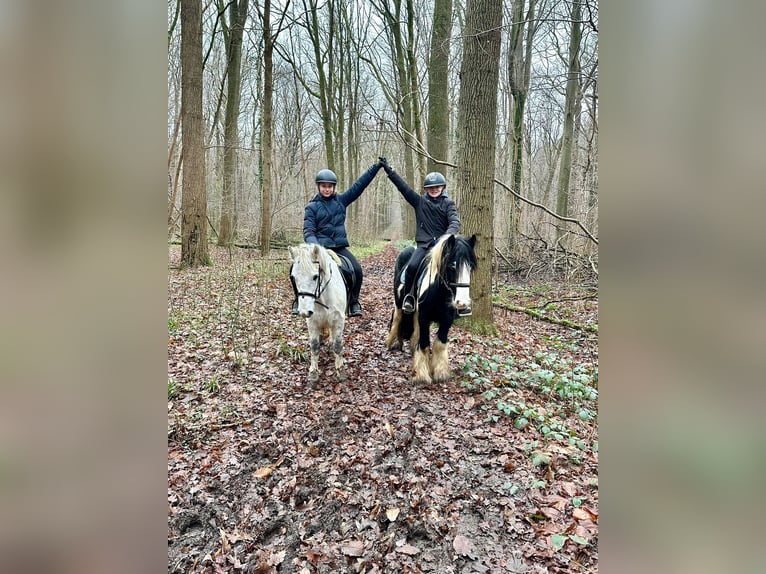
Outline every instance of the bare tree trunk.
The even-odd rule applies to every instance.
[[[476,234],[478,239],[476,250],[478,264],[471,287],[471,295],[474,302],[471,325],[485,332],[495,332],[491,296],[491,269],[494,250],[494,232],[491,223],[494,218],[494,182],[497,116],[497,96],[501,42],[502,0],[469,0],[466,9],[466,21],[463,36],[464,40],[458,118],[458,170],[461,194],[460,208],[464,234]]]
[[[430,48],[429,63],[428,120],[427,132],[428,144],[428,152],[431,157],[448,162],[449,132],[448,68],[449,64],[452,10],[452,0],[435,0],[433,15],[433,29]],[[429,158],[427,166],[428,171],[445,170]]]
[[[413,159],[411,148],[413,144],[412,99],[413,94],[410,93],[409,70],[404,40],[402,31],[401,0],[394,0],[395,13],[391,13],[387,6],[385,14],[393,37],[393,54],[395,59],[394,63],[397,75],[398,84],[398,101],[395,108],[402,126],[403,138],[406,144],[404,151],[405,180],[412,182],[413,188],[418,189],[419,183],[415,178]],[[405,237],[415,238],[415,217],[412,209],[403,209],[403,230]]]
[[[328,85],[328,79],[325,73],[325,59],[322,55],[323,49],[320,34],[321,30],[318,20],[318,9],[316,0],[308,0],[308,6],[304,0],[304,9],[306,16],[306,28],[311,39],[314,56],[314,60],[318,81],[318,96],[323,127],[324,143],[328,166],[335,166],[334,148],[332,136],[334,122],[330,95],[331,85]],[[327,33],[332,34],[332,29]]]
[[[561,150],[561,161],[559,170],[557,204],[556,213],[563,217],[569,217],[569,192],[573,149],[575,117],[578,98],[578,79],[580,71],[579,55],[581,35],[581,14],[582,0],[573,0],[572,6],[571,19],[572,24],[569,47],[569,58],[565,99],[565,114]],[[563,230],[559,228],[557,239],[563,235]]]
[[[413,0],[407,0],[407,26],[408,40],[406,52],[408,67],[409,85],[409,97],[411,101],[412,117],[412,127],[414,139],[417,140],[419,148],[425,145],[425,141],[422,127],[419,95],[420,91],[418,82],[417,65],[415,54],[415,34],[414,30],[415,12]],[[424,180],[426,173],[425,158],[419,153],[415,155],[417,162],[417,173],[415,177],[420,181]]]
[[[227,96],[225,116],[223,182],[219,230],[218,245],[231,245],[236,234],[237,222],[237,208],[236,201],[239,136],[238,122],[240,107],[242,37],[248,9],[248,0],[231,0],[229,7],[229,40],[226,47],[228,57],[227,72]]]
[[[177,197],[178,183],[181,168],[183,161],[183,151],[182,149],[176,165],[175,174],[172,180],[171,194],[169,199],[168,220],[167,222],[169,230],[173,221],[173,216]]]
[[[203,141],[202,88],[202,41],[201,2],[197,0],[182,0],[181,9],[182,42],[181,49],[182,75],[182,142],[184,158],[182,200],[181,249],[181,265],[193,267],[209,264],[207,237],[207,204],[205,188],[205,158]]]
[[[513,98],[513,136],[512,175],[511,188],[518,192],[522,193],[522,169],[524,142],[524,115],[530,80],[530,71],[532,55],[532,44],[535,28],[534,22],[535,0],[530,0],[526,18],[523,15],[525,0],[514,0],[512,12],[512,21],[510,39],[510,51],[508,65],[510,87]],[[509,241],[512,249],[519,223],[520,207],[516,199],[512,197],[510,204],[510,212]],[[522,40],[526,30],[526,44]]]
[[[176,118],[175,122],[173,135],[170,148],[168,155],[168,175],[172,178],[171,183],[171,193],[168,205],[168,227],[170,227],[173,217],[173,213],[175,209],[175,205],[177,188],[177,182],[181,161],[182,153],[180,153],[176,163],[175,177],[170,175],[179,135],[181,122],[181,114],[179,113]]]
[[[262,156],[262,202],[260,244],[260,252],[262,256],[268,256],[270,250],[272,207],[272,173],[273,121],[273,59],[274,39],[271,33],[270,14],[271,0],[264,0],[263,15],[264,65],[264,92],[263,107],[261,152]]]

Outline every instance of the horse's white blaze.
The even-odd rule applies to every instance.
[[[455,296],[455,306],[459,309],[471,308],[470,287],[464,287],[460,286],[456,287]],[[466,263],[460,266],[457,278],[457,284],[470,285],[471,275],[469,266]]]

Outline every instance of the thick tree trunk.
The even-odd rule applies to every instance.
[[[428,120],[427,128],[428,152],[431,157],[444,161],[449,161],[449,103],[448,68],[449,64],[452,10],[452,0],[435,0],[433,16],[433,29],[430,48],[429,63]],[[444,171],[444,167],[429,159],[427,166],[428,171]]]
[[[182,142],[184,159],[183,174],[181,238],[181,265],[193,267],[209,263],[207,239],[207,202],[205,186],[205,160],[203,140],[202,89],[202,42],[201,3],[197,0],[182,0],[181,11],[182,42],[181,49],[182,71]]]
[[[465,235],[476,234],[478,239],[476,250],[478,265],[472,281],[473,316],[470,322],[485,332],[494,330],[491,295],[491,272],[494,238],[492,222],[494,218],[494,183],[497,115],[497,94],[501,40],[502,0],[469,0],[466,9],[466,21],[463,35],[464,39],[458,119],[458,168],[461,196],[459,207]]]

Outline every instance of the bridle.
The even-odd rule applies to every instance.
[[[458,288],[470,288],[470,283],[466,283],[454,281],[447,281],[444,276],[440,274],[439,278],[444,285],[451,294],[453,299],[453,301],[456,296],[456,292]],[[451,266],[457,267],[457,261],[450,263],[450,267]]]
[[[330,269],[329,275],[326,281],[322,287],[323,270],[322,267],[318,261],[312,262],[317,265],[318,272],[317,273],[316,287],[314,292],[298,291],[298,296],[312,297],[315,301],[315,304],[319,304],[326,309],[330,308],[320,301],[321,295],[329,284],[332,277],[332,266]]]

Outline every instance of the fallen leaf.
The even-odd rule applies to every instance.
[[[569,482],[565,482],[561,484],[561,486],[562,490],[571,497],[574,497],[577,492],[577,486],[573,483]]]
[[[398,516],[400,512],[400,508],[390,508],[386,510],[386,515],[388,519],[390,522],[394,522]]]
[[[281,564],[284,560],[286,556],[286,551],[282,550],[271,555],[268,561],[269,565],[274,566]]]
[[[224,554],[227,554],[230,550],[230,545],[227,539],[226,533],[223,528],[219,528],[219,532],[221,540],[221,549]]]
[[[420,551],[419,549],[409,544],[405,544],[396,548],[396,551],[409,555],[414,555],[419,553]]]
[[[273,468],[269,466],[265,467],[262,467],[258,469],[254,472],[254,476],[257,478],[265,478],[269,476],[272,472]]]
[[[393,438],[394,434],[393,433],[393,428],[389,421],[387,419],[385,422],[385,427],[390,437]]]
[[[344,555],[357,557],[363,555],[364,551],[364,546],[363,542],[357,540],[354,540],[343,543],[341,547],[341,551]]]
[[[453,547],[456,553],[461,556],[466,556],[475,559],[475,550],[473,542],[464,536],[462,535],[457,535],[453,541]]]
[[[556,520],[561,513],[558,509],[551,507],[543,507],[539,510],[544,516],[551,520]]]
[[[595,523],[598,521],[598,515],[586,507],[580,507],[574,509],[572,513],[573,517],[578,520],[587,520],[591,521]]]
[[[549,539],[552,547],[556,550],[561,549],[564,545],[567,539],[567,536],[559,534],[552,534]]]

